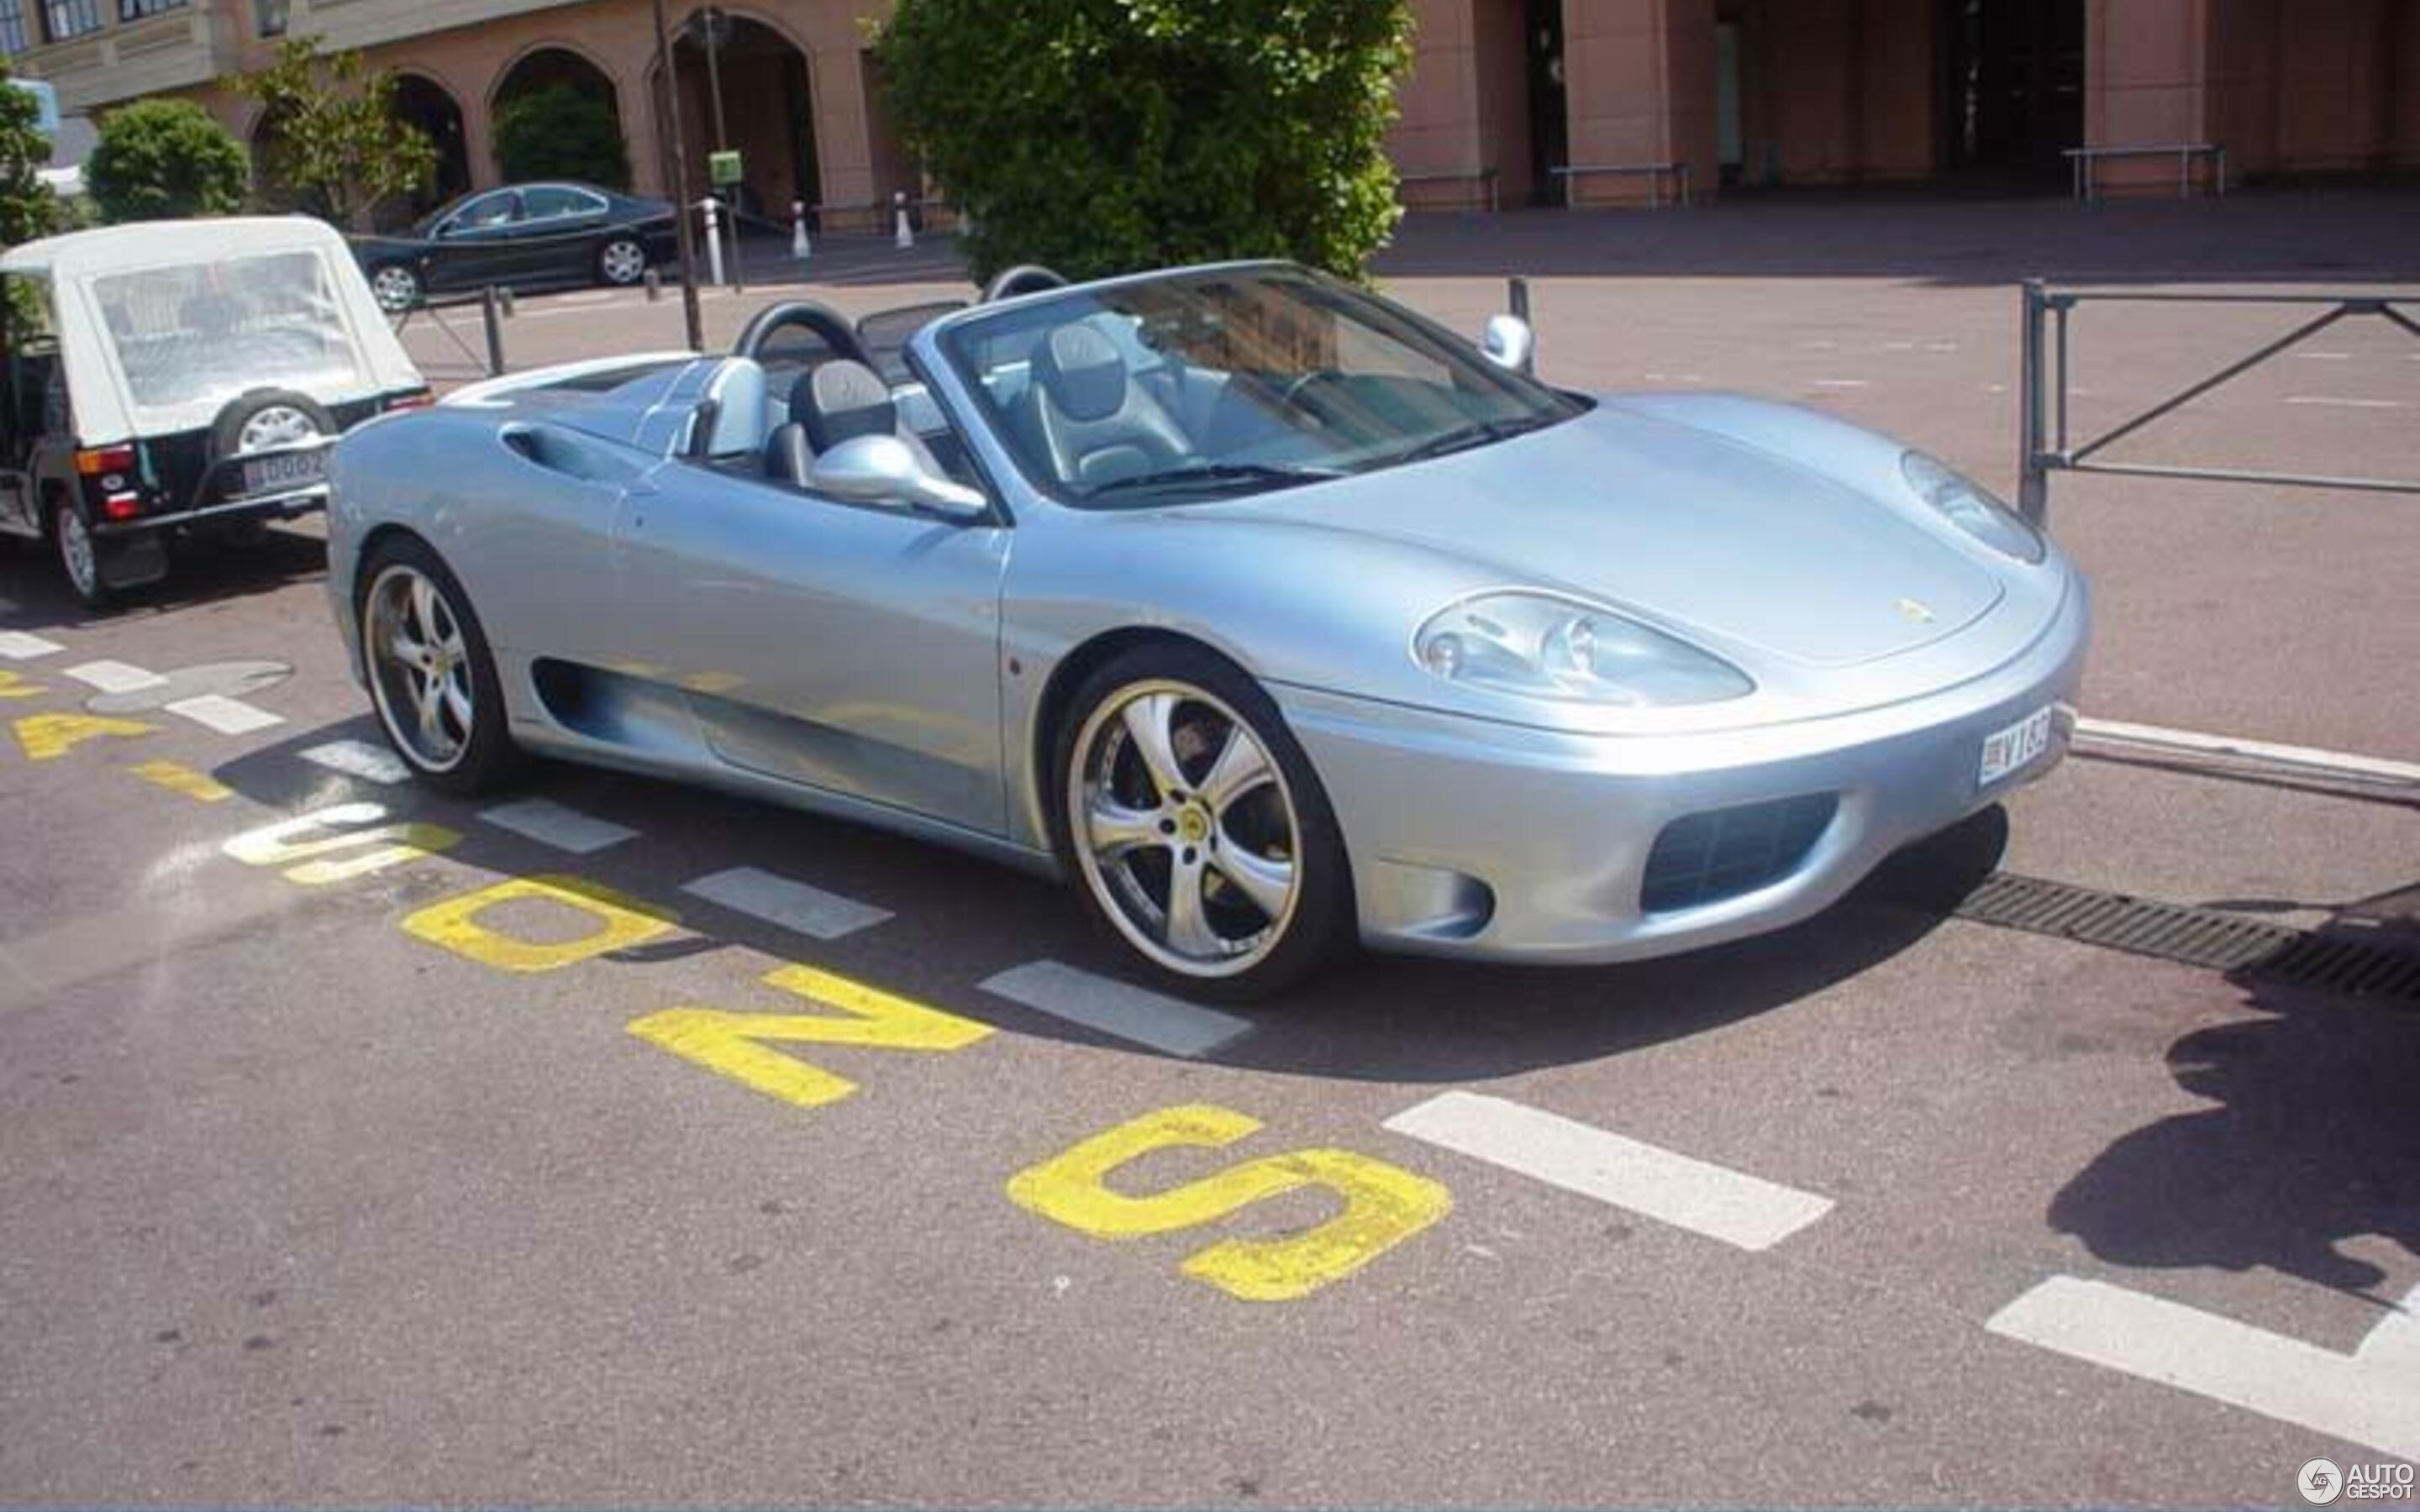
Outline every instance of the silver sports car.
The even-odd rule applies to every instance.
[[[1497,960],[1603,964],[1766,932],[1822,910],[1887,855],[2037,778],[2065,751],[2088,635],[2086,586],[2055,548],[1983,489],[1923,453],[1819,413],[1736,395],[1567,393],[1529,377],[1528,328],[1499,316],[1479,347],[1366,292],[1288,264],[1193,267],[1073,286],[1027,270],[981,302],[851,323],[811,302],[763,311],[729,356],[642,355],[513,376],[349,433],[334,451],[331,517],[333,605],[388,737],[422,779],[452,793],[489,788],[527,751],[688,779],[867,822],[1066,877],[1151,974],[1198,996],[1261,996],[1299,978],[1343,944]]]

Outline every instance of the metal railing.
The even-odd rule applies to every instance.
[[[1661,208],[1665,203],[1662,188],[1668,177],[1677,183],[1677,198],[1670,202],[1686,208],[1692,202],[1690,166],[1684,162],[1624,164],[1574,164],[1549,168],[1550,175],[1565,179],[1567,189],[1567,203],[1570,208],[1582,208],[1568,194],[1573,180],[1589,175],[1646,177],[1649,190],[1648,204],[1650,208]]]
[[[2063,155],[2070,161],[2074,199],[2087,202],[2097,197],[2097,167],[2102,159],[2116,158],[2177,156],[2178,162],[2178,193],[2180,198],[2190,197],[2193,184],[2192,166],[2195,157],[2209,156],[2213,162],[2212,186],[2215,195],[2224,197],[2226,191],[2226,160],[2224,146],[2204,143],[2184,143],[2133,146],[2086,147],[2064,149]]]
[[[1500,181],[1497,168],[1488,166],[1470,169],[1398,175],[1398,183],[1404,186],[1436,183],[1476,184],[1483,193],[1486,209],[1492,213],[1500,211]],[[1456,208],[1465,210],[1475,210],[1479,206],[1467,202],[1470,197],[1466,193],[1465,203]],[[1438,208],[1443,207],[1425,206],[1414,207],[1410,208]]]
[[[2420,296],[2327,293],[2276,294],[2053,289],[2034,279],[2023,286],[2021,346],[2021,513],[2039,525],[2047,519],[2049,473],[2069,471],[2420,495],[2420,479],[2387,479],[2094,460],[2110,446],[2342,320],[2356,316],[2376,316],[2420,339]],[[2308,306],[2319,311],[2292,330],[2078,445],[2071,440],[2069,410],[2070,328],[2072,312],[2086,303]]]
[[[502,321],[513,314],[514,297],[510,288],[489,285],[476,291],[424,297],[419,302],[391,316],[393,330],[398,336],[418,316],[441,332],[466,359],[481,367],[488,377],[503,376],[506,368]],[[485,354],[470,346],[445,316],[444,312],[476,305],[480,310]]]

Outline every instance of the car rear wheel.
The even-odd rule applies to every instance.
[[[1104,665],[1079,687],[1057,749],[1059,844],[1094,913],[1166,984],[1192,996],[1242,1002],[1274,995],[1318,968],[1348,939],[1354,915],[1349,872],[1339,828],[1315,774],[1268,697],[1238,670],[1204,650],[1174,645],[1139,648]]]
[[[88,608],[101,608],[108,602],[110,593],[100,572],[99,552],[83,512],[70,505],[61,504],[53,510],[51,532],[66,581],[80,602]]]
[[[506,780],[520,761],[510,735],[493,657],[475,612],[457,579],[432,549],[413,538],[397,538],[375,549],[364,566],[356,620],[376,712],[391,746],[421,780],[441,791],[466,796],[488,791]]]
[[[381,309],[391,315],[402,314],[417,306],[423,298],[420,279],[409,267],[391,265],[378,270],[371,275],[370,284],[376,301]]]
[[[644,277],[649,263],[644,243],[631,239],[622,238],[607,241],[598,253],[598,269],[604,282],[612,285],[626,286],[638,284]]]

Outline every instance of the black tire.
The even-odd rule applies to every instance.
[[[619,236],[606,239],[598,248],[596,260],[597,272],[600,282],[609,286],[631,287],[643,282],[651,261],[644,240],[636,237]]]
[[[55,501],[48,511],[45,534],[68,589],[85,608],[97,610],[109,608],[115,595],[101,575],[99,550],[83,512],[70,502]]]
[[[1172,641],[1138,647],[1112,657],[1082,680],[1052,738],[1048,782],[1054,842],[1063,865],[1094,920],[1162,988],[1195,999],[1236,1003],[1266,999],[1294,986],[1343,953],[1358,936],[1352,877],[1340,826],[1315,771],[1269,697],[1244,671],[1203,647]],[[1292,809],[1294,895],[1283,920],[1271,920],[1279,934],[1243,969],[1181,969],[1163,961],[1133,934],[1134,919],[1102,893],[1109,885],[1078,849],[1073,812],[1087,734],[1107,707],[1148,685],[1178,685],[1205,693],[1251,733],[1278,772],[1277,797]],[[1209,849],[1224,835],[1223,819],[1214,818]]]
[[[374,297],[382,311],[391,316],[401,315],[420,305],[426,298],[426,291],[418,272],[406,264],[391,263],[374,270],[368,275]]]
[[[398,535],[385,538],[367,554],[357,572],[353,611],[374,709],[385,740],[421,782],[440,792],[465,797],[479,795],[505,785],[524,765],[527,759],[512,739],[493,656],[478,617],[460,583],[435,550],[417,537]],[[400,670],[383,666],[373,645],[373,598],[397,570],[419,575],[441,594],[447,617],[459,630],[473,717],[459,755],[449,761],[433,760],[396,726],[396,695],[401,689],[381,680],[383,673]]]
[[[246,449],[243,440],[246,427],[260,419],[288,412],[321,436],[334,438],[339,430],[328,410],[315,399],[293,391],[274,388],[262,388],[244,392],[222,408],[211,427],[212,457],[219,460],[240,455]]]

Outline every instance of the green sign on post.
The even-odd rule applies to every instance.
[[[709,154],[709,179],[715,187],[728,187],[739,184],[743,178],[742,157],[738,150],[720,150]]]

